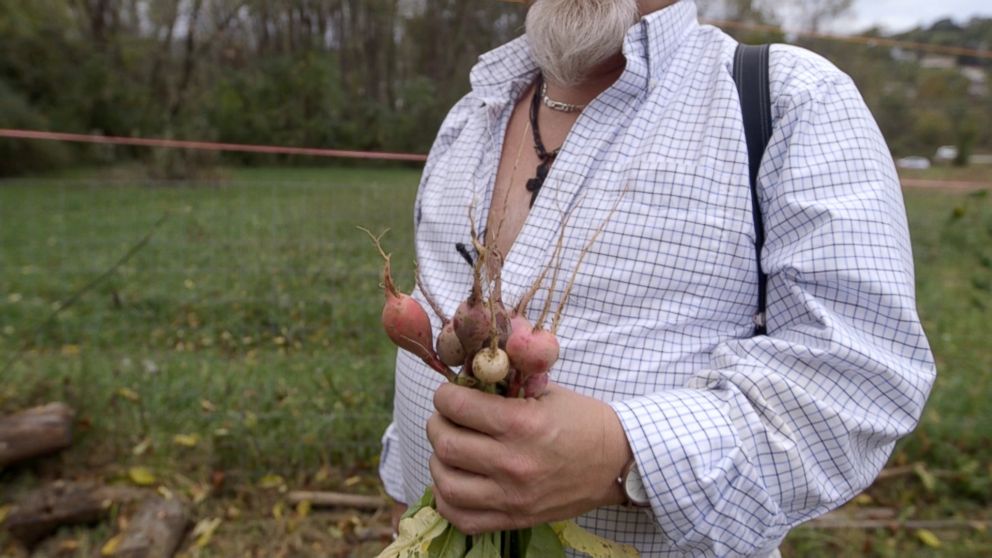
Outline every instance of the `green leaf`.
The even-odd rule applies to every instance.
[[[453,525],[449,525],[442,535],[435,539],[430,546],[429,552],[430,558],[464,558],[467,548],[467,537],[456,529]]]
[[[380,554],[378,558],[433,558],[429,551],[433,541],[443,533],[449,525],[433,508],[425,507],[418,512],[412,517],[401,519],[399,527],[399,534],[396,540]]]
[[[636,549],[628,545],[623,545],[597,536],[581,528],[573,521],[552,523],[551,526],[561,542],[565,546],[583,553],[593,558],[636,558],[640,556]]]
[[[473,537],[473,544],[472,548],[464,558],[500,558],[500,550],[496,541],[500,533],[490,533]]]
[[[533,535],[533,529],[525,529],[523,530],[514,531],[511,537],[512,556],[519,558],[527,558],[527,550]],[[539,553],[533,556],[542,556]]]
[[[565,552],[561,542],[555,532],[550,525],[545,524],[534,527],[531,532],[524,556],[526,558],[565,558]]]
[[[423,509],[429,507],[433,507],[434,503],[434,499],[431,487],[428,487],[425,491],[418,503],[408,508],[406,512],[402,515],[401,520],[413,517]]]

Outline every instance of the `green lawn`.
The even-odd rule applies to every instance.
[[[217,472],[225,473],[225,487],[198,508],[198,515],[227,514],[236,505],[257,522],[267,518],[278,495],[247,495],[241,488],[269,484],[276,473],[290,486],[375,491],[374,469],[379,436],[389,417],[394,351],[378,327],[380,261],[358,226],[394,230],[386,238],[401,284],[412,285],[411,208],[420,171],[414,168],[346,169],[284,169],[228,170],[223,181],[199,184],[143,183],[124,174],[90,171],[0,182],[0,366],[17,357],[0,382],[0,413],[59,398],[79,410],[78,439],[71,450],[39,467],[0,471],[0,505],[18,491],[54,476],[124,479],[129,466],[148,466],[165,486],[195,494]],[[917,472],[878,482],[860,502],[860,507],[892,507],[906,518],[989,518],[992,489],[992,333],[992,202],[988,195],[909,191],[907,198],[916,255],[920,310],[939,361],[940,378],[919,432],[898,447],[891,466],[921,464]],[[968,530],[937,532],[942,546],[931,548],[919,532],[902,530],[869,532],[799,529],[786,544],[794,556],[992,555],[990,535]],[[287,530],[230,520],[217,535],[218,555],[241,553],[245,538],[269,542],[292,539]],[[110,267],[166,215],[150,242],[132,259],[52,321],[44,321],[65,298]],[[195,435],[195,447],[175,443],[175,435]]]

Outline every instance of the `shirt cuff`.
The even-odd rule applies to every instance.
[[[395,501],[399,503],[406,503],[405,486],[403,474],[402,457],[399,439],[396,432],[395,423],[391,423],[384,432],[381,440],[383,449],[380,455],[379,470],[379,475],[384,487],[385,492]]]
[[[701,550],[727,556],[748,547],[753,553],[780,540],[781,518],[778,507],[771,501],[767,489],[756,482],[760,477],[745,456],[739,434],[732,421],[732,395],[724,390],[673,389],[611,404],[621,421],[650,499],[655,521],[674,549]]]

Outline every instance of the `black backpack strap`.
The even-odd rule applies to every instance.
[[[762,267],[761,256],[765,238],[765,233],[757,185],[757,181],[761,162],[772,134],[772,122],[769,71],[769,45],[754,46],[741,44],[736,51],[733,75],[740,97],[749,158],[750,182],[756,243],[755,241],[758,275],[758,310],[754,317],[755,335],[765,335],[767,331],[766,309],[767,301],[767,276]]]

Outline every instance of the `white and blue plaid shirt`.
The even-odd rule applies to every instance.
[[[617,211],[585,260],[558,331],[563,351],[552,377],[558,384],[611,403],[621,419],[652,502],[650,512],[614,507],[589,512],[579,523],[606,537],[636,546],[645,557],[694,556],[761,556],[772,552],[793,527],[846,502],[870,484],[887,459],[896,440],[915,428],[935,376],[934,362],[915,309],[913,259],[900,187],[886,143],[851,79],[822,58],[798,48],[775,46],[770,57],[774,132],[760,171],[759,185],[767,235],[762,260],[768,275],[768,336],[752,337],[758,289],[747,153],[738,94],[731,73],[736,42],[716,28],[698,25],[694,2],[685,0],[645,17],[629,31],[623,46],[628,65],[619,80],[586,108],[574,126],[503,267],[504,299],[514,304],[552,257],[564,211],[574,210],[566,231],[563,269],[572,270],[584,245],[626,189]],[[482,56],[471,75],[472,91],[448,114],[430,154],[416,203],[416,249],[426,285],[450,314],[470,291],[470,268],[454,247],[469,240],[468,206],[476,199],[478,218],[487,216],[503,137],[515,102],[537,74],[524,37]],[[397,358],[394,421],[384,438],[381,474],[388,493],[400,501],[414,502],[431,482],[425,426],[440,377],[407,353]],[[540,310],[546,290],[530,306]]]

